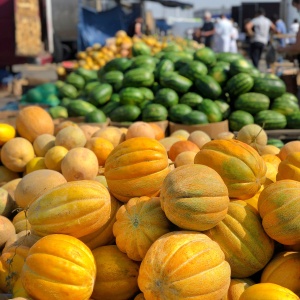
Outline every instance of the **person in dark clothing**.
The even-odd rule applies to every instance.
[[[137,18],[136,18],[134,22],[131,23],[128,29],[127,34],[130,37],[137,36],[141,37],[142,35],[142,30],[143,18],[139,17]]]
[[[211,19],[211,13],[209,12],[205,12],[204,17],[205,21],[201,29],[201,36],[204,37],[204,43],[206,47],[212,47],[213,38],[215,31],[214,24]]]
[[[277,33],[276,26],[272,23],[270,19],[266,18],[264,9],[260,8],[257,13],[257,16],[245,25],[246,32],[251,36],[250,53],[251,59],[255,67],[258,67],[259,63],[264,47],[268,44],[269,40],[269,33],[270,29]]]
[[[201,41],[201,32],[200,28],[194,28],[193,35],[192,37],[194,41],[198,42],[199,44]]]

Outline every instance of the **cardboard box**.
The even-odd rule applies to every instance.
[[[229,129],[228,120],[225,120],[221,122],[197,125],[189,125],[179,124],[171,122],[169,122],[169,126],[170,134],[177,130],[182,130],[182,129],[187,131],[190,133],[194,131],[199,130],[203,131],[206,133],[213,139],[217,138],[217,135],[220,133],[229,131]]]

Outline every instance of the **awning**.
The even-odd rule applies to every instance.
[[[193,4],[181,2],[173,0],[146,0],[148,1],[160,3],[162,5],[168,7],[177,8],[175,7],[180,7],[182,9],[189,9],[193,8]]]

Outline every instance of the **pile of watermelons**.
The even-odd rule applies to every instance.
[[[262,73],[241,55],[229,53],[215,53],[209,48],[194,49],[189,47],[183,51],[177,44],[170,45],[154,56],[143,53],[143,46],[133,53],[133,58],[116,58],[110,61],[97,72],[80,68],[68,75],[65,82],[56,82],[57,91],[55,95],[59,100],[59,104],[48,110],[54,118],[69,116],[85,116],[87,122],[105,122],[107,116],[114,122],[131,122],[139,120],[147,122],[169,120],[176,123],[180,123],[189,125],[213,123],[228,119],[230,131],[237,131],[246,124],[256,123],[267,129],[300,128],[300,111],[297,97],[287,92],[285,83],[276,75]],[[32,103],[31,95],[28,93],[23,101]]]

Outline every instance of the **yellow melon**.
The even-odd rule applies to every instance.
[[[69,150],[78,147],[83,147],[86,143],[86,139],[85,135],[82,130],[78,127],[69,126],[65,128],[61,130],[60,130],[56,136],[55,145],[58,146],[62,146]]]
[[[69,150],[62,146],[55,146],[52,148],[48,150],[45,156],[45,164],[47,168],[56,171],[61,172],[61,163],[63,159],[68,152],[68,151]]]
[[[64,177],[65,177],[67,181],[88,180],[92,180],[97,176],[98,172],[98,161],[97,157],[94,152],[87,148],[81,147],[76,147],[78,148],[71,149],[65,156],[62,161],[61,166],[62,173]]]
[[[35,139],[33,143],[33,147],[36,155],[40,157],[44,157],[47,151],[51,148],[55,146],[55,136],[50,134],[42,134]]]
[[[26,208],[39,197],[51,189],[66,182],[66,180],[62,174],[58,172],[51,170],[43,169],[45,170],[38,170],[34,172],[30,173],[23,177],[23,178],[17,186],[15,192],[15,200],[19,207]]]
[[[10,170],[14,172],[21,172],[25,171],[26,167],[26,164],[35,156],[33,147],[31,143],[26,139],[21,137],[17,137],[10,140],[6,143],[4,145],[2,148],[1,153],[1,159],[3,164]]]

